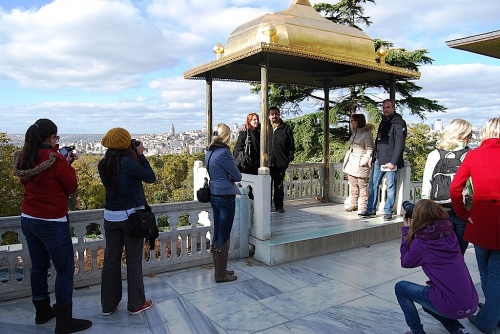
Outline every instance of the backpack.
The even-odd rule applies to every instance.
[[[462,161],[464,154],[468,152],[469,148],[465,148],[457,151],[449,151],[438,149],[440,156],[440,158],[434,168],[431,180],[431,188],[430,199],[444,207],[452,209],[450,194],[450,185]]]

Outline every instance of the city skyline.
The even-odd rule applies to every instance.
[[[268,13],[285,10],[293,2],[289,0],[266,1],[262,0],[214,0],[209,7],[203,2],[192,0],[167,1],[163,0],[130,1],[110,0],[26,0],[21,2],[11,1],[0,4],[0,46],[4,51],[0,56],[0,110],[3,116],[0,131],[10,133],[23,133],[38,118],[46,117],[54,120],[62,133],[104,133],[112,127],[121,126],[134,133],[156,133],[168,131],[169,124],[174,123],[177,131],[202,128],[205,122],[205,82],[183,79],[183,72],[215,59],[212,49],[217,42],[224,44],[232,31],[249,20]],[[486,0],[480,3],[458,0],[404,2],[396,0],[379,0],[375,3],[363,3],[364,15],[369,16],[373,24],[362,29],[372,38],[381,38],[407,50],[428,49],[434,64],[420,67],[422,78],[415,83],[424,89],[416,95],[431,99],[448,108],[448,113],[428,114],[426,122],[474,117],[471,121],[475,127],[481,128],[488,118],[499,116],[500,98],[496,90],[500,83],[500,60],[446,47],[446,41],[499,29],[496,14],[500,9],[500,3],[495,0]],[[249,112],[260,112],[260,96],[251,93],[248,83],[213,82],[213,123],[241,124]],[[303,114],[318,110],[319,106],[307,101],[302,106]],[[373,98],[380,101],[388,96],[378,91],[369,92]],[[403,115],[409,124],[420,121],[403,110]],[[309,1],[313,4],[321,2],[336,3],[336,1]]]

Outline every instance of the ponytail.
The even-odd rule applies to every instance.
[[[27,170],[33,168],[36,164],[38,160],[38,150],[43,141],[49,137],[57,134],[57,126],[51,120],[47,119],[39,119],[27,129],[25,136],[25,140],[21,153],[17,168],[21,170]]]

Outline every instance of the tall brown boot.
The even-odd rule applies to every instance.
[[[213,263],[214,269],[216,268],[217,254],[217,246],[213,245],[212,245],[210,249],[211,254],[212,252],[213,259]],[[226,274],[229,275],[233,275],[234,273],[234,271],[230,270],[226,270]]]
[[[227,265],[229,249],[230,242],[228,239],[223,245],[220,250],[216,252],[216,260],[215,275],[215,279],[216,283],[227,282],[233,281],[237,279],[237,276],[226,274]]]
[[[92,322],[88,320],[72,318],[72,302],[65,304],[54,304],[53,307],[56,319],[55,333],[72,333],[84,330],[89,328],[92,326]]]
[[[54,312],[50,304],[50,299],[48,296],[47,298],[40,300],[33,300],[32,302],[34,305],[36,310],[35,321],[36,324],[43,324],[55,317]]]

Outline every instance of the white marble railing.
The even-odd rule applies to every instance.
[[[212,258],[208,250],[212,225],[210,216],[212,212],[210,204],[200,203],[196,201],[151,205],[160,223],[165,220],[164,216],[168,216],[170,229],[160,233],[153,256],[149,256],[149,246],[145,246],[145,260],[143,264],[144,274],[158,273],[210,263]],[[264,174],[254,175],[244,174],[241,183],[241,196],[237,196],[235,220],[233,225],[230,258],[240,258],[247,257],[249,253],[249,235],[260,240],[271,240],[271,180],[265,169],[261,169]],[[87,234],[87,225],[97,224],[103,233],[103,210],[87,210],[83,211],[69,212],[71,225],[74,229],[75,271],[75,287],[85,286],[100,283],[103,253],[105,243],[101,235],[93,239]],[[19,236],[19,244],[0,246],[0,300],[22,297],[30,295],[29,253],[20,226],[20,217],[0,217],[0,236],[4,236],[10,230]],[[324,197],[323,184],[324,175],[322,162],[309,164],[291,164],[287,173],[285,199],[298,199]],[[395,210],[400,213],[403,200],[417,201],[422,183],[409,183],[410,167],[399,170]],[[330,164],[330,182],[329,201],[339,203],[346,203],[349,195],[348,181],[344,179],[341,164]],[[194,166],[194,190],[193,198],[196,199],[196,190],[202,186],[206,171],[201,162],[197,161]],[[379,211],[383,208],[385,200],[385,182],[379,189]],[[177,226],[180,219],[185,222],[188,215],[189,226]],[[254,199],[250,200],[247,194],[251,188]],[[54,279],[50,278],[49,285],[53,290]],[[121,273],[125,278],[125,266]]]
[[[260,240],[271,240],[271,221],[270,217],[271,203],[271,181],[267,168],[261,168],[258,175],[243,174],[241,184],[243,188],[252,187],[255,199],[250,203],[251,214],[249,218],[250,235]],[[323,163],[309,163],[305,164],[291,164],[288,169],[284,184],[285,192],[285,200],[324,197],[323,181],[324,177]],[[342,170],[342,164],[338,163],[330,163],[329,201],[336,203],[348,203],[349,191],[349,184]],[[410,168],[406,167],[398,170],[398,182],[394,209],[397,214],[401,213],[403,201],[408,200],[415,201],[415,189],[410,182]],[[209,177],[201,161],[196,161],[194,167],[194,190],[202,186],[204,177]],[[382,211],[385,203],[386,195],[386,185],[384,180],[379,188],[379,200],[378,211]],[[196,198],[196,192],[193,197]]]
[[[304,164],[291,164],[287,170],[284,183],[285,195],[285,199],[299,199],[321,197],[323,196],[323,187],[324,171],[323,164],[319,163],[306,163]]]
[[[150,256],[149,246],[145,246],[143,269],[145,275],[164,272],[211,263],[211,254],[209,253],[210,235],[212,228],[211,215],[212,211],[210,204],[204,204],[196,201],[152,205],[153,211],[160,222],[165,220],[167,215],[170,226],[169,230],[160,233],[153,256]],[[103,209],[69,212],[70,224],[74,231],[73,243],[75,255],[75,287],[87,286],[100,283],[103,255],[105,244],[103,237]],[[0,300],[4,300],[31,295],[29,263],[29,252],[20,225],[20,216],[0,218],[0,235],[4,235],[8,230],[17,233],[20,243],[6,246],[0,246]],[[237,197],[236,212],[231,237],[231,243],[230,258],[248,257],[248,213],[250,205],[246,191],[242,190],[243,195]],[[96,238],[89,238],[87,234],[87,227],[91,224],[96,224],[100,226],[101,235]],[[55,274],[50,276],[49,287],[53,292]],[[189,226],[178,226],[179,220],[190,222]],[[125,278],[126,269],[123,265],[121,275]]]

